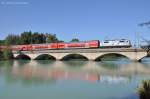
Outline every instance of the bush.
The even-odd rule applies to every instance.
[[[139,86],[138,91],[140,98],[141,99],[150,99],[150,80],[145,80],[141,82],[143,83]]]
[[[13,59],[13,53],[12,52],[9,48],[5,48],[3,52],[3,59],[6,60]]]

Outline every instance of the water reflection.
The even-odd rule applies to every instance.
[[[39,61],[13,61],[15,62],[11,62],[11,64],[13,64],[11,68],[9,63],[2,62],[1,64],[4,65],[0,67],[0,71],[8,75],[5,77],[9,77],[16,80],[21,80],[24,82],[30,82],[31,84],[35,81],[36,83],[45,81],[46,82],[52,81],[67,80],[82,80],[90,82],[97,82],[114,83],[118,83],[122,82],[123,83],[127,83],[131,81],[133,75],[149,75],[150,73],[150,68],[144,64],[131,62],[121,64],[116,62],[90,62],[86,61],[82,62],[65,62],[59,61],[55,62],[47,61],[43,61],[39,63]],[[7,65],[9,66],[4,66]]]
[[[73,97],[81,99],[134,99],[138,99],[135,91],[139,83],[144,79],[150,78],[150,64],[147,62],[140,63],[125,61],[105,61],[101,62],[83,61],[71,61],[67,62],[57,61],[39,61],[16,61],[4,62],[0,62],[0,88],[3,89],[2,93],[0,89],[0,99],[7,99],[12,98],[19,99],[28,96],[28,99],[33,99],[34,96],[36,99],[40,99],[46,96],[46,99],[49,99],[49,97],[56,99],[72,99]]]
[[[32,63],[24,65],[23,67],[17,66],[13,66],[12,68],[12,72],[11,70],[13,77],[14,75],[16,79],[17,78],[21,77],[25,79],[26,80],[33,79],[46,80],[50,79],[57,80],[68,79],[66,80],[71,79],[77,79],[91,81],[95,81],[99,80],[99,75],[95,73],[82,72],[82,70],[70,68],[67,68],[67,66],[61,62],[56,62],[56,63],[49,66],[48,67],[48,63],[47,66],[43,66],[35,65],[37,66],[32,65],[31,67],[31,64],[37,64],[33,62]]]

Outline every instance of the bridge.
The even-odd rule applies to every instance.
[[[103,49],[97,48],[99,49],[69,49],[53,50],[44,50],[28,51],[23,51],[19,52],[13,51],[14,57],[17,58],[23,56],[25,56],[31,59],[32,60],[36,59],[36,58],[41,56],[43,55],[47,55],[51,57],[56,60],[62,60],[67,57],[75,55],[78,55],[88,60],[90,60],[94,61],[101,58],[106,55],[113,54],[121,55],[124,56],[133,61],[140,61],[140,60],[148,55],[146,51],[142,49],[126,48],[115,48]]]

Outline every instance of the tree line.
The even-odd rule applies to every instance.
[[[7,44],[14,45],[29,44],[36,44],[47,43],[58,42],[62,42],[64,41],[58,40],[58,37],[57,39],[56,34],[48,33],[42,33],[36,32],[26,31],[22,33],[20,34],[22,35],[10,34],[4,39],[6,40],[1,40],[0,43],[2,45]]]
[[[22,35],[10,34],[3,40],[0,40],[0,45],[15,45],[30,44],[35,44],[50,43],[63,42],[65,41],[59,40],[56,36],[56,34],[48,33],[42,33],[36,32],[26,31],[22,33],[20,34]],[[74,38],[69,42],[79,42],[79,39],[75,38]]]

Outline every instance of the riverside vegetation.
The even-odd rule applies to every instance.
[[[142,83],[138,88],[138,92],[140,99],[150,99],[150,80],[146,80],[142,81]]]

